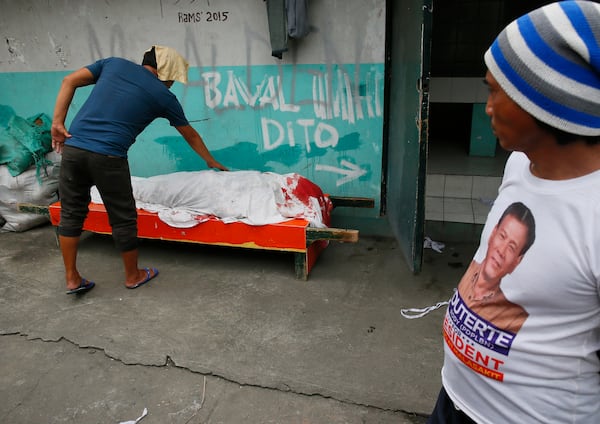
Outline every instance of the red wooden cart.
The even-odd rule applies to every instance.
[[[295,257],[295,270],[297,278],[306,280],[319,255],[327,246],[329,241],[348,242],[358,242],[359,230],[332,228],[315,228],[309,226],[309,222],[303,219],[294,219],[279,223],[258,226],[245,224],[241,222],[225,223],[217,219],[212,219],[190,228],[178,228],[172,227],[161,221],[156,213],[138,209],[138,237],[148,239],[155,239],[203,244],[291,252]],[[88,216],[84,224],[84,230],[102,234],[112,234],[104,204],[90,203]],[[21,210],[48,214],[52,225],[58,226],[60,219],[60,202],[56,202],[47,207],[28,205],[21,205]],[[360,207],[374,207],[373,199],[338,197],[329,196],[335,207],[345,206]]]

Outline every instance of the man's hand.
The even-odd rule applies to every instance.
[[[94,77],[90,70],[86,68],[82,68],[64,77],[56,100],[51,130],[52,142],[52,147],[57,153],[61,153],[65,140],[71,136],[64,125],[67,114],[68,108],[73,98],[75,91],[78,87],[86,86],[94,83]]]
[[[52,147],[56,152],[60,154],[64,145],[66,139],[71,137],[71,134],[65,129],[64,124],[56,123],[58,124],[53,123],[51,127]]]
[[[229,171],[229,169],[215,160],[211,160],[206,162],[208,167],[211,168],[215,168],[224,171]]]

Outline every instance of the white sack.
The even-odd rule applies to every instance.
[[[42,206],[46,206],[58,200],[58,178],[60,167],[60,155],[50,151],[45,158],[52,163],[48,165],[40,167],[39,174],[35,165],[15,177],[11,176],[6,165],[0,166],[0,215],[6,223],[0,228],[0,232],[12,231],[21,232],[42,224],[50,222],[46,216],[33,213],[18,212],[18,203],[29,203]]]

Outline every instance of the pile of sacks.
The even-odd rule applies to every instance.
[[[19,232],[50,222],[48,217],[40,214],[20,212],[17,208],[19,204],[27,203],[42,206],[46,206],[58,200],[58,179],[60,163],[60,156],[52,151],[50,130],[51,126],[51,120],[46,114],[38,114],[25,119],[19,116],[8,106],[0,105],[0,232],[12,231]]]

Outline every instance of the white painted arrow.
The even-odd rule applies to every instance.
[[[358,178],[366,174],[366,170],[362,169],[357,165],[352,163],[345,160],[341,160],[340,163],[344,168],[340,168],[332,166],[326,165],[317,164],[315,168],[318,171],[329,171],[344,175],[346,177],[336,180],[336,186],[339,186],[353,180]]]

